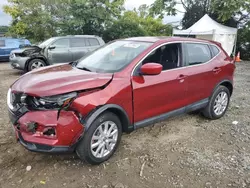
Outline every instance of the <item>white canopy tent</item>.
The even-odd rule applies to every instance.
[[[236,45],[237,35],[237,29],[235,28],[225,26],[217,22],[212,19],[206,14],[202,18],[189,28],[185,30],[180,30],[174,29],[173,31],[173,35],[179,35],[177,36],[183,35],[187,36],[194,35],[198,38],[202,39],[213,40],[221,43],[226,52],[230,55],[233,53],[234,46]]]

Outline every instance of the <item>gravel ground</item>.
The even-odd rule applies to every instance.
[[[235,88],[230,107],[225,117],[215,121],[209,121],[198,114],[190,114],[172,118],[164,122],[123,135],[121,144],[115,155],[107,162],[98,166],[90,166],[81,161],[74,155],[48,155],[30,152],[25,149],[15,141],[7,113],[6,94],[9,86],[23,73],[19,71],[11,69],[7,63],[0,63],[0,79],[1,85],[0,96],[0,106],[2,114],[0,118],[0,187],[6,188],[11,187],[22,187],[26,188],[35,187],[40,187],[59,188],[63,187],[110,188],[144,188],[181,187],[198,188],[205,187],[209,188],[218,187],[250,187],[250,88],[250,62],[242,62],[237,64],[237,70],[235,76]]]

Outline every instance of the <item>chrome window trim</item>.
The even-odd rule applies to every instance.
[[[195,66],[199,66],[210,63],[213,60],[218,56],[221,54],[221,49],[216,45],[212,43],[206,42],[190,41],[176,41],[172,42],[167,42],[160,45],[151,50],[148,54],[144,56],[145,57],[141,59],[134,67],[131,73],[131,76],[135,75],[134,73],[136,68],[143,62],[141,61],[144,61],[155,49],[156,51],[156,49],[168,44],[173,44],[180,43],[178,44],[189,43],[202,44],[207,45],[211,45],[217,47],[219,49],[219,53],[211,59],[208,61],[201,64],[185,66],[173,69],[167,70],[162,71],[162,72],[166,72],[175,70],[180,69],[187,68]],[[210,48],[209,49],[211,52]]]

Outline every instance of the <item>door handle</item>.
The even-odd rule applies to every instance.
[[[184,82],[186,77],[188,76],[182,74],[180,75],[179,75],[177,79],[178,79],[180,83],[183,83]]]
[[[180,75],[179,75],[177,79],[180,80],[184,79],[188,76],[182,74]]]
[[[218,73],[221,71],[221,68],[217,67],[216,66],[213,70],[213,72],[217,74]]]

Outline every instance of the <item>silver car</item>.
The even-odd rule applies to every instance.
[[[9,58],[12,68],[28,71],[41,67],[58,63],[66,63],[75,61],[79,59],[89,52],[90,52],[105,44],[101,37],[90,35],[75,35],[73,36],[53,37],[43,42],[37,46],[32,46],[21,49],[11,51],[10,58]]]

